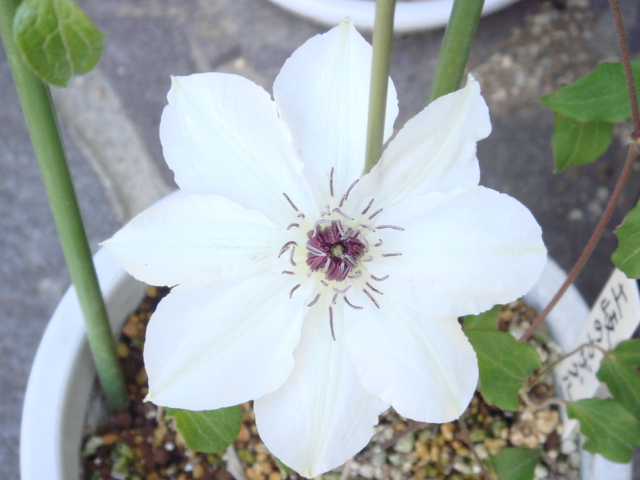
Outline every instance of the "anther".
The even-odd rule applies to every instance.
[[[317,294],[315,298],[306,306],[310,307],[313,306],[319,300],[320,296],[320,294]]]
[[[321,283],[324,285],[322,286],[328,287],[328,284],[323,280],[321,280]]]
[[[334,167],[332,167],[330,173],[330,194],[332,198],[334,195],[333,179],[334,171]]]
[[[285,244],[281,249],[280,254],[279,252],[278,258],[289,249],[289,247],[293,245],[297,245],[295,241],[290,241],[286,243]]]
[[[297,212],[299,212],[299,210],[287,194],[283,192],[283,194],[286,199],[294,210]]]
[[[378,247],[382,246],[383,243],[382,239],[378,239],[380,240],[373,246]]]
[[[298,284],[292,288],[289,295],[290,297],[291,299],[292,297],[292,296],[295,290],[297,290],[301,285],[302,284]]]
[[[405,229],[401,227],[393,225],[379,225],[378,224],[377,229],[383,229],[388,228],[397,230],[402,231],[406,230]]]
[[[334,341],[336,340],[333,323],[333,310],[331,306],[329,306],[329,311],[330,323],[331,333]]]
[[[375,199],[371,199],[367,206],[361,213],[363,215],[365,215],[369,209],[371,207],[374,200]]]
[[[338,294],[337,292],[336,295],[335,293],[332,300],[332,304],[335,305],[337,300]]]
[[[354,274],[349,276],[348,278],[352,279],[356,279],[362,276],[362,272],[359,270],[354,273]]]
[[[297,266],[296,262],[294,260],[295,246],[293,246],[291,250],[290,257],[290,261],[293,266]]]
[[[289,224],[286,228],[286,230],[288,230],[293,227],[300,227],[300,224],[296,223],[293,223]]]
[[[369,243],[365,236],[360,234],[359,236],[359,240],[363,243],[365,247],[365,251],[368,251],[370,247]]]
[[[381,212],[384,210],[381,208],[375,212],[368,217],[369,221],[370,220],[372,219]]]
[[[365,282],[366,285],[373,291],[379,294],[383,295],[383,292],[380,291],[374,287],[368,282]]]
[[[364,258],[361,260],[364,262],[369,262],[373,260],[373,257],[372,256],[368,256]]]
[[[372,232],[375,232],[375,229],[369,225],[365,224],[360,224],[360,226],[367,229]]]
[[[361,306],[357,306],[351,303],[345,295],[343,298],[346,304],[353,308],[358,310],[364,308]]]
[[[380,308],[379,305],[372,295],[365,289],[363,289],[363,291],[370,299],[378,309]]]
[[[379,278],[373,275],[371,275],[371,278],[377,281],[383,281],[389,278],[389,275],[387,275],[383,277]]]
[[[337,295],[338,293],[342,294],[346,293],[351,287],[351,285],[349,285],[343,289],[338,289],[334,287],[333,286],[333,290]]]
[[[351,217],[342,212],[339,208],[335,208],[334,207],[333,212],[337,213],[348,220],[352,221],[355,220]]]
[[[383,254],[380,256],[385,257],[402,256],[402,253],[385,253],[387,254]]]
[[[287,274],[294,275],[295,273],[291,271],[284,270],[283,272],[282,270],[282,274]]]
[[[345,202],[347,200],[350,193],[353,188],[359,181],[359,179],[356,179],[348,188],[343,198]]]

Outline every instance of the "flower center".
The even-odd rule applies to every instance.
[[[327,226],[322,227],[317,224],[315,228],[308,232],[307,253],[307,258],[306,262],[312,271],[322,270],[328,280],[336,280],[341,281],[346,279],[352,269],[357,266],[358,260],[367,250],[364,243],[357,237],[361,235],[358,230],[354,230],[348,227],[344,227],[340,221],[329,221]]]

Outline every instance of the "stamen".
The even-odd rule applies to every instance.
[[[364,258],[361,260],[364,262],[369,262],[373,260],[373,257],[372,256],[368,256]]]
[[[348,278],[352,279],[356,279],[362,276],[362,272],[359,270],[357,271],[356,271],[354,275],[350,275]]]
[[[359,181],[359,179],[356,179],[349,187],[346,192],[343,198],[345,201],[347,200],[350,193],[353,188]]]
[[[324,209],[325,210],[321,211],[321,216],[329,216],[331,214],[330,207],[329,205],[325,205]]]
[[[378,247],[382,246],[383,242],[382,239],[379,239],[379,240],[380,241],[373,246]]]
[[[281,249],[280,254],[279,252],[278,258],[288,250],[291,245],[296,245],[298,244],[294,241],[290,241],[286,243],[285,244]]]
[[[319,227],[319,225],[324,224],[331,223],[331,220],[327,219],[320,219],[315,223],[314,227]],[[314,231],[314,235],[316,233],[318,233]]]
[[[299,210],[287,194],[283,192],[283,194],[284,196],[291,206],[295,211],[295,212],[299,212]]]
[[[365,247],[365,251],[368,251],[370,247],[369,243],[365,236],[361,234],[360,234],[359,238],[362,243],[363,243]]]
[[[402,253],[385,253],[387,254],[383,254],[380,256],[385,257],[402,256]]]
[[[333,305],[335,305],[337,300],[338,294],[337,292],[333,297],[332,302]]]
[[[310,307],[313,306],[319,299],[321,295],[320,293],[318,294],[317,294],[315,298],[306,306]]]
[[[307,250],[316,255],[321,256],[325,254],[323,251],[314,246],[310,244],[307,244]]]
[[[377,229],[381,229],[388,228],[397,230],[401,231],[405,231],[405,229],[401,227],[393,225],[379,225],[378,224]]]
[[[325,264],[322,270],[322,273],[327,273],[331,265],[330,257],[326,257],[325,260]]]
[[[343,298],[346,304],[353,308],[358,310],[364,308],[361,306],[357,306],[351,303],[345,295]]]
[[[379,278],[373,275],[371,275],[371,278],[377,281],[383,281],[389,278],[389,275],[387,275],[383,277]]]
[[[365,224],[360,224],[360,226],[369,230],[372,232],[375,232],[375,229],[369,225]]]
[[[295,246],[293,246],[291,250],[290,257],[290,262],[291,262],[293,266],[297,266],[296,262],[294,260]]]
[[[344,255],[340,258],[346,262],[353,268],[354,268],[357,266],[357,262],[356,261],[352,256],[348,255]]]
[[[339,208],[341,208],[346,200],[346,195],[343,195],[339,204]]]
[[[352,221],[355,220],[351,217],[342,212],[339,208],[335,208],[334,207],[333,212],[337,213],[342,216],[348,220]]]
[[[282,270],[282,274],[287,274],[294,275],[295,273],[291,271],[284,270],[283,272]]]
[[[374,287],[368,282],[365,282],[366,285],[373,291],[379,294],[383,295],[383,292],[380,291]]]
[[[374,200],[375,199],[371,199],[369,203],[365,209],[360,213],[363,215],[365,215],[369,209],[371,207]]]
[[[302,284],[298,284],[292,288],[289,295],[290,297],[291,299],[292,297],[292,296],[295,290],[297,290],[301,285]]]
[[[330,173],[330,194],[332,198],[334,195],[333,179],[334,171],[334,167],[332,167]]]
[[[381,212],[384,210],[381,208],[375,212],[368,217],[369,221],[370,220],[372,219]]]
[[[329,306],[330,325],[331,331],[332,336],[334,341],[336,340],[333,324],[333,311],[331,306]]]
[[[363,289],[363,291],[371,300],[378,309],[380,308],[379,305],[372,295],[365,289]]]
[[[286,228],[286,230],[288,230],[293,227],[300,227],[300,224],[296,223],[293,223],[289,224]]]
[[[328,284],[323,280],[321,280],[321,283],[326,287],[328,287]]]
[[[351,285],[349,285],[343,289],[338,289],[334,287],[333,286],[333,291],[338,294],[339,293],[343,294],[347,292],[351,287]]]

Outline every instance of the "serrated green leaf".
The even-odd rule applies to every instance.
[[[618,246],[612,257],[614,264],[630,278],[640,278],[640,202],[628,213],[623,222],[614,232],[618,239]]]
[[[524,448],[507,448],[497,455],[490,457],[490,461],[494,467],[496,474],[500,480],[533,480],[535,468],[538,462],[540,454],[540,449]]]
[[[612,358],[604,357],[601,361],[599,369],[597,373],[597,378],[606,384],[614,398],[640,421],[640,373],[633,367]]]
[[[497,329],[498,317],[502,308],[502,305],[496,305],[492,308],[478,315],[468,315],[464,317],[464,329],[484,329],[495,330]]]
[[[464,330],[478,357],[480,376],[480,384],[479,391],[487,402],[504,410],[515,410],[519,407],[518,394],[519,390],[535,368],[541,365],[539,356],[534,348],[527,344],[519,342],[506,332],[474,329]]]
[[[216,453],[223,452],[235,440],[239,433],[242,421],[242,406],[235,406],[216,410],[202,411],[192,411],[180,409],[167,408],[166,415],[174,418],[179,432],[183,437],[188,448],[194,451],[208,453]]]
[[[104,46],[104,36],[95,26],[86,14],[71,0],[22,0],[14,18],[14,39],[25,61],[38,77],[45,82],[58,86],[66,86],[73,75],[87,73],[97,65]]]
[[[633,448],[640,446],[640,426],[635,418],[620,403],[613,399],[588,398],[571,403],[567,405],[568,417],[576,419],[580,422],[580,431],[588,440],[582,445],[587,451],[600,454],[613,462],[626,463],[631,460]]]
[[[570,167],[584,165],[596,160],[607,150],[612,138],[613,124],[605,122],[595,122],[583,123],[556,112],[554,114],[555,124],[552,141],[556,171],[560,172]]]
[[[626,340],[618,344],[611,352],[617,360],[632,366],[640,366],[640,339],[636,339],[632,340]]]
[[[619,123],[629,118],[631,114],[630,105],[622,63],[603,63],[586,76],[571,85],[561,88],[556,92],[541,98],[540,102],[555,112],[584,123],[597,122]],[[636,87],[640,90],[640,61],[633,61],[632,66]]]

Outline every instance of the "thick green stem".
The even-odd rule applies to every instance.
[[[393,28],[395,8],[395,0],[377,0],[373,34],[373,53],[369,102],[366,151],[364,173],[368,173],[379,160],[382,153],[388,88],[390,57],[392,44]]]
[[[23,61],[13,39],[13,19],[20,0],[0,0],[0,34],[7,56],[40,169],[65,257],[85,320],[87,334],[99,377],[108,400],[109,407],[115,411],[125,408],[128,404],[128,398],[105,308],[91,256],[66,159],[49,90],[29,69]]]
[[[452,11],[446,29],[442,47],[430,93],[429,102],[454,91],[459,89],[460,85],[482,10],[485,0],[454,0]]]

